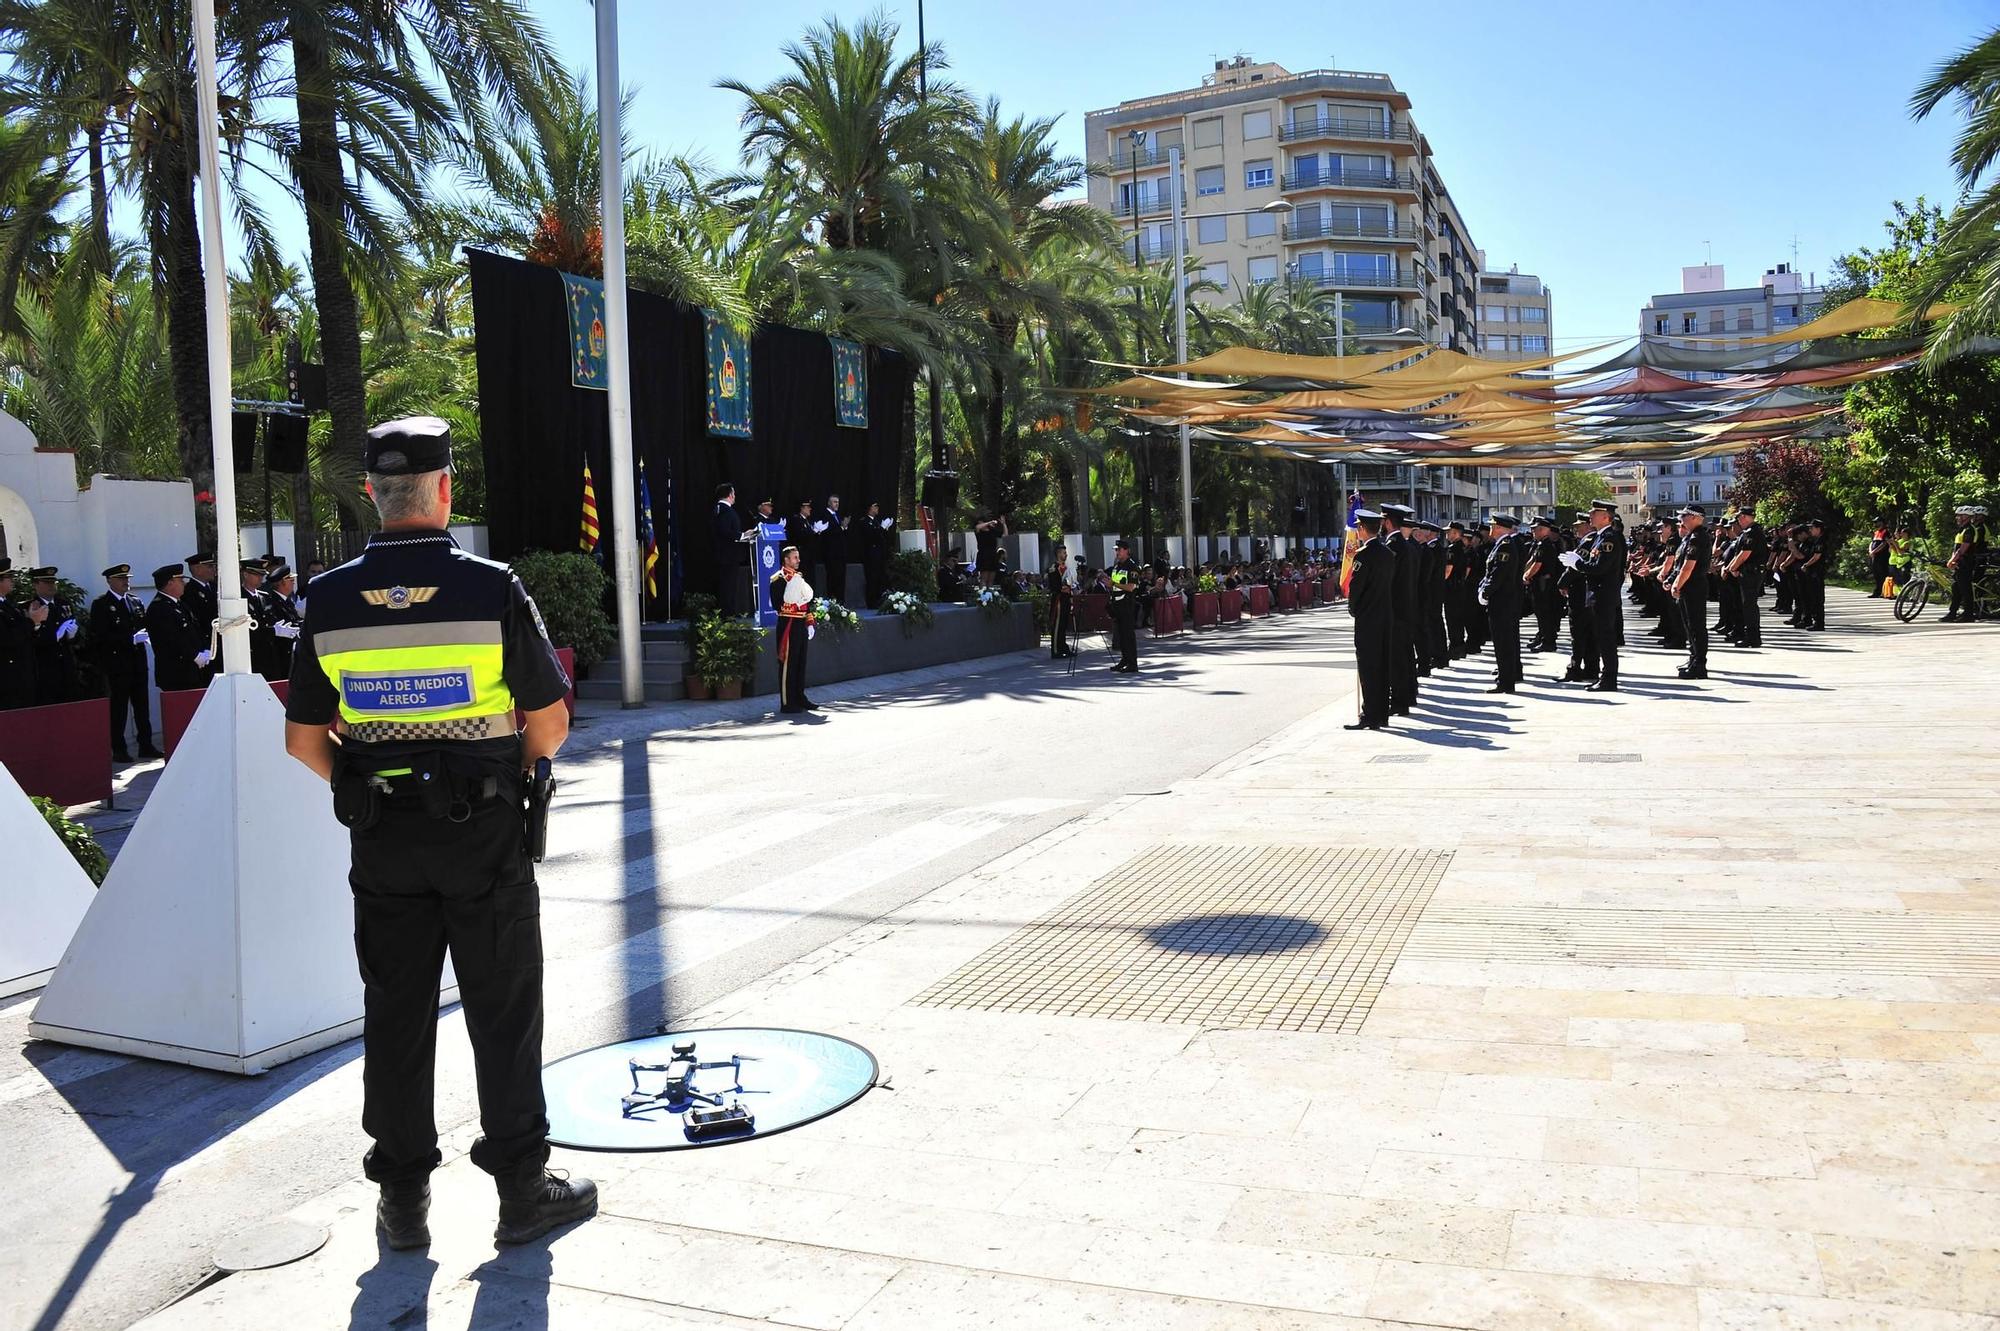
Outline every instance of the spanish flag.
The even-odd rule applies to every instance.
[[[600,534],[593,479],[587,455],[585,456],[583,466],[582,511],[579,544],[581,551],[595,554],[598,548]]]

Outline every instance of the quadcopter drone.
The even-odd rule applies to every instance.
[[[698,1060],[694,1041],[673,1043],[671,1061],[654,1065],[633,1059],[628,1061],[632,1090],[621,1098],[622,1118],[646,1120],[655,1111],[682,1116],[684,1127],[690,1139],[754,1132],[754,1117],[736,1097],[746,1093],[741,1081],[742,1064],[758,1060],[738,1054],[725,1060],[705,1062]],[[729,1068],[734,1073],[732,1086],[720,1092],[703,1091],[694,1085],[698,1073]],[[649,1093],[640,1082],[643,1073],[663,1073],[662,1089]]]

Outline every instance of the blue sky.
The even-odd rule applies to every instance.
[[[1445,178],[1491,264],[1540,274],[1553,289],[1556,345],[1566,349],[1635,332],[1639,307],[1652,292],[1678,290],[1680,267],[1714,257],[1734,284],[1749,284],[1778,261],[1825,275],[1833,254],[1879,240],[1891,200],[1952,197],[1948,152],[1957,117],[1942,112],[1920,126],[1907,115],[1909,93],[1934,65],[2000,20],[2000,6],[1956,0],[1890,6],[1846,0],[1630,5],[1572,2],[1312,6],[1263,0],[1160,0],[1143,5],[1084,0],[932,0],[925,13],[930,37],[946,46],[953,78],[979,97],[997,94],[1009,111],[1059,116],[1063,145],[1081,155],[1084,113],[1131,98],[1195,85],[1217,58],[1241,53],[1299,70],[1328,67],[1388,73],[1409,95]],[[869,8],[820,0],[771,0],[696,10],[667,0],[622,0],[623,81],[636,95],[632,129],[639,144],[732,166],[740,156],[739,99],[713,86],[723,76],[760,84],[783,71],[781,46],[830,12],[850,21]],[[535,0],[534,7],[572,67],[593,64],[592,10],[586,0]],[[915,42],[915,0],[883,6]]]

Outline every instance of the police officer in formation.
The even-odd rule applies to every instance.
[[[1562,612],[1558,583],[1564,547],[1552,516],[1536,515],[1532,522],[1532,541],[1524,574],[1529,608],[1536,621],[1536,632],[1523,650],[1532,653],[1557,650]]]
[[[91,603],[88,640],[94,662],[103,678],[109,700],[109,731],[112,755],[119,763],[132,761],[125,742],[128,712],[137,733],[141,760],[163,757],[154,746],[148,696],[147,630],[143,605],[130,591],[130,565],[121,563],[102,570],[108,590]]]
[[[1624,636],[1621,596],[1628,566],[1628,549],[1614,503],[1594,500],[1588,517],[1589,533],[1574,554],[1575,567],[1582,579],[1581,591],[1586,611],[1591,656],[1584,663],[1596,668],[1581,676],[1590,680],[1588,692],[1616,692],[1619,687],[1619,652]]]
[[[1486,691],[1513,695],[1522,679],[1520,624],[1526,588],[1525,574],[1532,554],[1533,541],[1519,530],[1516,517],[1496,513],[1491,520],[1492,544],[1478,594],[1479,603],[1485,608],[1490,638],[1493,643],[1496,669],[1495,684]]]
[[[75,609],[57,588],[58,566],[45,566],[28,570],[33,594],[29,613],[36,618],[34,634],[36,705],[50,705],[73,701],[83,696],[76,649],[80,631]]]
[[[1674,557],[1671,594],[1678,606],[1689,657],[1677,672],[1683,679],[1697,680],[1707,678],[1709,636],[1706,571],[1713,553],[1713,533],[1706,523],[1705,511],[1699,505],[1689,505],[1680,511],[1680,541]]]
[[[1476,606],[1473,591],[1478,576],[1472,570],[1473,547],[1466,539],[1464,523],[1455,521],[1446,525],[1444,532],[1444,580],[1443,609],[1446,626],[1446,655],[1451,660],[1462,659],[1471,649],[1468,628]]]
[[[1422,558],[1421,550],[1408,528],[1415,518],[1414,510],[1402,504],[1381,505],[1386,545],[1394,557],[1394,615],[1391,625],[1392,682],[1390,708],[1393,715],[1409,715],[1418,697],[1419,685],[1417,646]]]
[[[1732,643],[1736,646],[1755,649],[1762,646],[1759,600],[1766,571],[1769,549],[1764,530],[1756,523],[1754,513],[1746,508],[1737,513],[1735,535],[1729,543],[1725,567],[1726,589],[1733,594],[1734,603]]]
[[[1396,603],[1396,555],[1382,535],[1383,513],[1360,508],[1354,515],[1363,539],[1355,553],[1349,576],[1347,594],[1348,610],[1353,622],[1358,684],[1358,719],[1344,728],[1354,730],[1386,728],[1392,711],[1395,676],[1394,656]]]
[[[595,1211],[594,1184],[550,1174],[541,1069],[543,1006],[539,895],[526,839],[524,773],[556,752],[567,734],[567,682],[532,600],[508,567],[464,553],[450,537],[451,452],[448,425],[434,418],[411,418],[370,430],[363,465],[383,526],[359,558],[315,578],[291,676],[286,733],[287,751],[332,785],[336,816],[350,829],[357,952],[364,984],[364,1130],[373,1139],[364,1170],[380,1187],[377,1230],[391,1249],[428,1244],[429,1175],[441,1162],[432,1101],[439,983],[447,949],[453,961],[475,1062],[482,1136],[471,1147],[472,1163],[495,1178],[499,1197],[498,1243],[522,1243]]]
[[[1825,592],[1828,552],[1822,519],[1814,517],[1800,520],[1804,533],[1795,543],[1796,558],[1793,567],[1795,577],[1794,596],[1795,613],[1789,623],[1794,627],[1812,631],[1822,631],[1825,627]]]
[[[197,630],[194,614],[187,603],[187,583],[181,563],[174,563],[152,571],[156,593],[146,608],[144,620],[153,656],[155,680],[161,692],[204,688],[208,679],[206,669],[211,659],[205,636]]]
[[[24,607],[12,601],[17,579],[12,560],[0,555],[0,711],[36,706],[36,630],[48,612],[37,600]]]
[[[1564,682],[1588,682],[1599,678],[1600,664],[1588,594],[1588,579],[1581,563],[1581,556],[1591,537],[1588,519],[1579,515],[1572,524],[1573,538],[1571,546],[1565,557],[1559,557],[1560,570],[1557,576],[1557,590],[1567,614],[1571,637],[1571,656],[1569,665],[1560,679]]]

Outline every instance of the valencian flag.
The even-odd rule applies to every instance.
[[[715,311],[702,309],[705,328],[707,386],[707,429],[710,434],[742,438],[752,438],[750,341],[746,335],[734,329]]]
[[[644,571],[648,597],[658,598],[658,589],[656,571],[659,560],[659,550],[656,538],[644,459],[642,456],[639,461],[638,495],[640,540],[645,549]]]
[[[570,370],[573,387],[608,390],[608,365],[606,357],[604,290],[601,281],[565,273],[560,275],[564,284],[570,335]]]
[[[866,429],[868,424],[866,347],[858,343],[835,337],[828,337],[833,355],[835,412],[838,426]]]
[[[1358,489],[1349,495],[1344,527],[1345,531],[1340,581],[1341,595],[1347,597],[1355,555],[1361,543],[1356,514],[1364,505],[1362,494]]]
[[[595,554],[599,545],[599,526],[593,479],[587,455],[583,462],[582,510],[579,546],[582,551]]]

